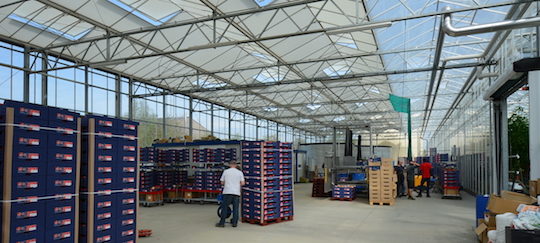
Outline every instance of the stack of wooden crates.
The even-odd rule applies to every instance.
[[[394,192],[396,184],[394,176],[394,171],[393,164],[391,159],[382,158],[376,158],[369,161],[369,170],[368,174],[369,178],[369,199],[370,205],[395,205],[395,196]]]

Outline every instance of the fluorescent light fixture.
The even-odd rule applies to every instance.
[[[274,112],[278,110],[278,109],[279,108],[270,106],[268,107],[264,107],[263,110],[267,112]]]
[[[313,111],[321,107],[323,105],[319,104],[307,104],[306,107],[311,110]]]
[[[89,65],[93,67],[98,67],[114,65],[126,64],[128,60],[122,59],[119,60],[105,61],[96,63],[94,64]]]
[[[392,133],[400,132],[396,129],[388,129],[383,132]]]
[[[332,120],[335,122],[340,122],[345,120],[346,118],[343,116],[340,116],[336,117]]]
[[[89,33],[94,28],[90,28],[88,29],[83,31],[76,35],[72,35],[65,32],[37,22],[15,14],[9,14],[8,18],[19,22],[39,29],[48,32],[62,37],[72,41],[75,41],[80,39]]]
[[[383,117],[382,115],[377,115],[370,117],[370,119],[375,120],[375,119],[379,119]]]
[[[375,29],[388,27],[392,26],[392,22],[381,22],[377,23],[371,23],[354,26],[342,27],[335,28],[332,30],[325,31],[329,35],[334,35],[348,33],[366,30],[370,30]]]
[[[300,119],[299,122],[302,123],[308,123],[312,121],[313,120],[309,119],[303,118],[305,119]]]

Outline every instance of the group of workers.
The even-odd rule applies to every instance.
[[[419,169],[421,176],[421,181],[419,187],[417,188],[419,191],[416,197],[421,197],[424,190],[427,197],[430,197],[430,184],[432,176],[432,167],[431,163],[427,162],[420,164],[410,160],[406,166],[401,160],[395,168],[398,181],[397,180],[398,196],[399,197],[407,196],[409,200],[415,200],[411,192],[415,189],[415,178],[417,169]],[[405,188],[407,188],[407,194],[405,194]],[[405,176],[406,178],[406,185],[405,185]]]

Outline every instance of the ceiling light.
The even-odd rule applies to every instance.
[[[305,106],[307,107],[307,108],[313,111],[321,107],[323,105],[317,104],[309,104]]]
[[[308,123],[312,121],[311,119],[303,118],[305,119],[300,119],[299,122],[302,123]]]
[[[335,118],[332,120],[335,122],[340,122],[345,120],[346,118],[343,116],[339,116]]]
[[[343,34],[346,33],[361,31],[366,30],[370,30],[379,28],[383,28],[392,26],[392,22],[380,22],[378,23],[371,23],[354,26],[336,28],[325,32],[329,35]]]
[[[264,107],[263,110],[269,112],[274,112],[278,110],[278,108],[276,107],[269,106],[271,107]]]
[[[357,107],[361,108],[362,107],[365,105],[365,102],[358,102],[356,103],[355,103]]]

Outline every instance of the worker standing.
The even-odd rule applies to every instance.
[[[231,223],[233,227],[237,227],[239,216],[239,204],[241,192],[241,186],[245,186],[245,181],[243,173],[238,169],[237,169],[237,163],[233,161],[229,163],[229,169],[225,170],[222,175],[220,180],[222,185],[224,185],[223,193],[223,200],[221,217],[220,222],[216,224],[216,227],[225,227],[225,221],[227,217],[229,208],[228,206],[231,204],[233,205],[232,213],[233,217]]]
[[[420,185],[420,190],[418,195],[416,196],[418,197],[422,197],[422,190],[425,188],[428,199],[430,196],[429,190],[431,177],[431,169],[433,168],[430,162],[425,162],[420,165],[420,169],[422,176],[421,182]]]
[[[412,195],[412,190],[414,189],[415,175],[416,175],[415,171],[418,166],[418,164],[412,161],[409,161],[409,163],[405,169],[406,174],[407,178],[407,189],[408,199],[412,200],[416,200],[415,199]]]
[[[404,173],[404,169],[403,162],[401,161],[399,161],[397,166],[395,166],[395,169],[397,177],[397,193],[398,197],[401,197],[405,195],[405,191],[404,178],[405,180]]]

